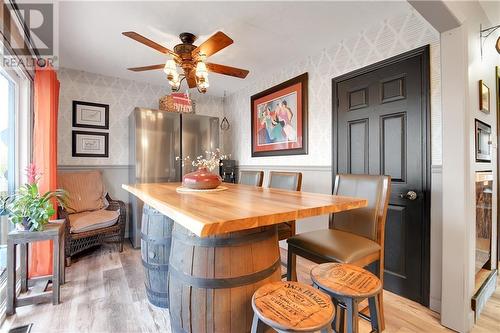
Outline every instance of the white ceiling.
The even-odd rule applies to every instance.
[[[411,7],[406,1],[390,2],[240,2],[236,3],[212,2],[88,2],[59,2],[59,50],[61,66],[112,76],[168,86],[162,70],[140,73],[129,72],[125,68],[163,63],[167,57],[158,52],[121,35],[123,31],[135,31],[171,49],[180,42],[177,36],[180,32],[188,31],[200,36],[196,45],[220,29],[234,40],[233,44],[210,58],[209,61],[251,70],[246,82],[253,77],[278,70],[288,63],[315,54],[319,51],[386,18],[410,11]],[[229,93],[245,87],[245,80],[211,73],[209,94],[221,96],[225,90]]]
[[[485,13],[490,21],[491,21],[491,26],[500,24],[500,1],[496,0],[481,0],[479,1]]]

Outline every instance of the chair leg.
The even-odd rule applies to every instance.
[[[293,248],[289,244],[287,252],[287,281],[297,281],[296,268],[296,256],[293,252]]]
[[[328,326],[325,327],[320,330],[320,333],[329,333],[331,332],[331,328]]]
[[[350,333],[358,333],[358,304],[357,300],[353,299],[346,299],[345,301],[347,308],[347,332]]]
[[[332,302],[334,303],[335,311],[335,315],[331,325],[333,330],[338,333],[341,332],[341,328],[343,332],[344,309],[340,306],[339,301],[332,297]]]
[[[119,244],[119,251],[120,253],[123,252],[123,239]]]
[[[383,331],[385,330],[385,319],[384,314],[383,297],[384,289],[383,291],[384,279],[384,265],[383,254],[384,256],[383,250],[381,254],[381,259],[379,259],[378,264],[379,262],[378,269],[378,276],[381,281],[382,285],[382,289],[378,297],[377,298],[378,305],[378,309],[380,320],[380,330]]]
[[[70,267],[72,263],[71,257],[69,256],[67,256],[65,261],[66,261],[65,265],[67,266],[65,267]]]
[[[378,300],[379,302],[379,296],[381,295],[378,295],[371,297],[368,299],[369,305],[372,331],[375,332],[380,333],[381,331],[381,325],[379,307]]]
[[[338,332],[341,333],[345,333],[345,321],[346,313],[345,309],[341,306],[339,305],[340,312],[339,319],[339,328]]]
[[[378,308],[378,313],[380,325],[380,330],[381,332],[385,330],[385,322],[384,311],[383,298],[383,294],[384,290],[382,290],[378,296],[377,298]]]
[[[251,333],[264,333],[266,325],[262,322],[256,314],[254,314],[253,320],[252,322]]]

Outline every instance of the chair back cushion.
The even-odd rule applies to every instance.
[[[270,173],[269,188],[275,188],[293,191],[300,191],[302,182],[302,173],[298,172],[279,172],[271,171]]]
[[[99,210],[105,208],[105,196],[106,194],[101,172],[97,170],[93,171],[72,172],[59,172],[57,179],[58,187],[68,191],[68,211],[71,213],[75,213]]]
[[[242,184],[256,186],[260,187],[262,186],[264,173],[263,171],[257,171],[241,170],[239,176],[239,183]]]
[[[357,197],[367,199],[369,204],[366,207],[333,214],[330,223],[331,228],[344,231],[368,238],[379,243],[380,243],[380,232],[383,232],[390,191],[390,176],[368,175],[360,175],[342,174],[336,176],[334,191],[334,195]]]

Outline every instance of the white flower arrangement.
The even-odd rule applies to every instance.
[[[204,167],[208,169],[212,172],[221,165],[220,161],[223,160],[229,159],[232,155],[222,153],[218,147],[215,151],[205,151],[205,157],[202,155],[198,156],[195,160],[192,160],[190,156],[181,159],[178,155],[175,160],[181,161],[183,167],[190,163],[194,167],[200,168]]]

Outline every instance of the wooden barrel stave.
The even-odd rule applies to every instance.
[[[169,291],[171,323],[174,332],[204,333],[218,332],[250,332],[253,315],[251,300],[254,291],[264,284],[280,280],[280,269],[277,233],[275,226],[237,232],[215,237],[199,238],[182,227],[176,224],[174,228],[172,240],[172,253],[170,262]],[[224,285],[233,285],[229,288],[223,288]],[[189,245],[190,238],[195,245]],[[220,244],[207,244],[212,241]]]
[[[168,266],[170,257],[172,228],[174,223],[171,219],[145,204],[143,210],[141,233],[141,253],[145,276],[145,282],[146,294],[150,303],[156,306],[164,308],[168,308]]]

